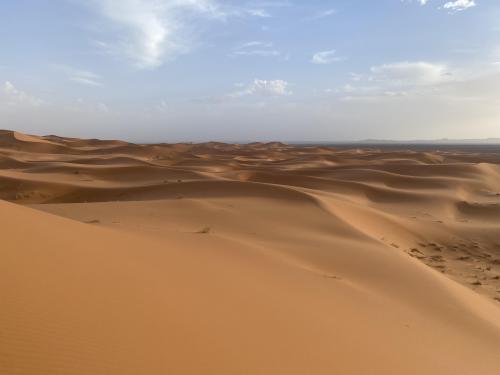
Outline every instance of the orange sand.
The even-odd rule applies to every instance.
[[[71,374],[215,374],[498,374],[500,367],[500,156],[489,153],[341,150],[323,147],[298,148],[278,143],[241,145],[220,144],[137,145],[118,141],[81,140],[53,136],[41,137],[0,131],[0,222],[2,238],[0,249],[0,374]]]

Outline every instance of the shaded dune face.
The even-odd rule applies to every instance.
[[[500,358],[500,153],[358,149],[343,150],[326,147],[295,147],[277,142],[241,145],[220,143],[139,145],[120,141],[31,136],[9,131],[0,131],[0,286],[0,374],[344,374],[498,374]]]

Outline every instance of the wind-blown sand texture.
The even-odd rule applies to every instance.
[[[103,374],[232,374],[499,374],[500,362],[500,154],[451,151],[441,152],[391,151],[288,146],[280,143],[236,145],[218,143],[138,145],[119,141],[82,140],[52,136],[37,137],[4,130],[0,134],[0,335],[0,373],[8,375]]]

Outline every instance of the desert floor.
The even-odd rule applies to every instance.
[[[220,143],[139,145],[124,142],[33,136],[0,130],[0,373],[44,375],[269,374],[464,374],[500,374],[500,152],[351,149],[289,146],[279,143],[237,145]]]

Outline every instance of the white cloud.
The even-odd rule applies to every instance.
[[[289,84],[287,81],[281,80],[267,80],[255,79],[246,89],[235,93],[229,96],[234,97],[240,97],[248,95],[271,96],[271,97],[282,96],[290,95],[292,92],[288,90]]]
[[[138,68],[153,69],[180,55],[190,52],[196,43],[195,36],[201,24],[200,20],[224,20],[230,17],[251,17],[268,18],[272,15],[265,9],[271,7],[285,6],[284,3],[264,2],[249,4],[242,6],[230,5],[232,3],[218,0],[78,0],[85,4],[89,4],[107,21],[103,28],[113,33],[114,37],[107,40],[100,40],[95,42],[96,46],[102,50],[113,55],[125,57],[133,62]],[[262,51],[262,56],[271,53]],[[275,50],[271,55],[277,55]]]
[[[262,95],[279,96],[288,95],[291,93],[288,89],[289,83],[283,80],[260,80],[256,79],[251,87],[251,92],[254,94]]]
[[[311,62],[315,64],[330,64],[341,60],[343,59],[337,56],[336,55],[336,50],[330,50],[326,51],[321,51],[314,54],[312,58]]]
[[[276,57],[281,55],[280,51],[273,48],[273,44],[269,42],[251,41],[235,48],[231,55],[232,57],[241,56],[253,56],[272,57]]]
[[[462,11],[476,6],[476,4],[474,0],[457,0],[455,1],[450,1],[444,4],[443,7],[444,9],[448,9],[452,11]]]
[[[452,12],[461,11],[474,7],[477,5],[475,1],[476,0],[452,0],[454,1],[450,1],[446,2],[442,7],[439,8],[447,9]],[[427,4],[428,4],[429,0],[416,0],[419,4],[423,6]],[[404,2],[411,2],[414,0],[401,0]]]
[[[131,60],[140,68],[155,68],[161,65],[166,61],[190,50],[191,44],[185,34],[190,22],[194,17],[203,16],[210,18],[219,18],[224,17],[224,13],[220,10],[218,4],[212,0],[90,0],[89,4],[108,21],[112,23],[113,29],[117,31],[117,37],[111,42],[99,41],[100,47],[111,53],[126,57]]]
[[[40,99],[16,88],[10,81],[6,81],[3,86],[0,92],[0,104],[4,105],[8,107],[24,106],[35,107],[39,107],[45,103]]]
[[[452,79],[452,74],[446,65],[426,62],[420,61],[422,62],[401,62],[381,65],[371,67],[371,71],[372,75],[371,79],[377,81],[384,81],[389,84],[417,86],[422,85],[430,85],[445,82]]]

